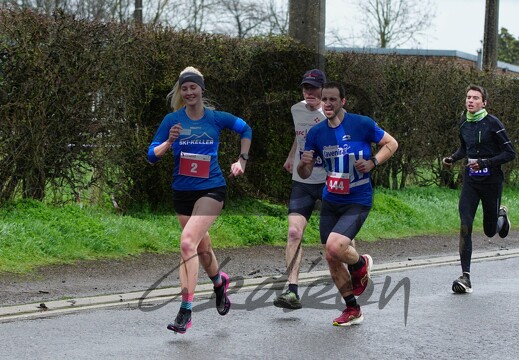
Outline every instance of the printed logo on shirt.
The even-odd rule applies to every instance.
[[[342,141],[346,141],[351,140],[351,136],[349,135],[343,135],[342,140]]]
[[[343,147],[339,147],[339,145],[325,146],[324,145],[323,152],[323,157],[326,159],[334,158],[348,155],[348,151],[351,147],[347,144],[346,143]]]
[[[202,135],[197,135],[195,134],[187,138],[183,139],[182,138],[179,142],[180,145],[210,145],[214,144],[214,139],[210,137],[205,131]]]

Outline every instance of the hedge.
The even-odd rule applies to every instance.
[[[147,148],[164,115],[170,111],[165,99],[182,69],[189,65],[199,68],[205,76],[208,97],[218,109],[230,112],[245,119],[253,129],[253,142],[246,174],[243,178],[229,180],[229,196],[254,196],[282,202],[287,200],[291,186],[290,177],[282,167],[293,140],[293,127],[289,107],[302,98],[299,83],[303,73],[314,66],[315,54],[288,37],[266,37],[241,40],[219,35],[178,32],[162,27],[134,27],[130,25],[82,21],[60,12],[48,17],[29,11],[2,10],[0,16],[0,202],[19,197],[50,201],[57,203],[76,201],[103,204],[115,201],[123,210],[134,205],[154,207],[170,206],[172,161],[171,155],[152,167],[146,160]],[[478,83],[487,87],[491,96],[489,110],[504,122],[511,138],[519,139],[515,101],[519,93],[518,80],[463,68],[453,58],[430,62],[423,58],[330,52],[326,54],[326,71],[328,79],[343,81],[347,91],[347,110],[371,116],[400,142],[400,147],[396,155],[372,175],[377,186],[401,188],[411,184],[457,186],[459,182],[459,167],[449,174],[442,169],[441,158],[453,152],[458,143],[457,122],[464,105],[464,90],[469,83]],[[228,169],[239,153],[239,141],[235,134],[223,133],[220,151],[220,162],[223,169]],[[508,182],[517,183],[515,162],[505,167]]]

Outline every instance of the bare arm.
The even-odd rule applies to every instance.
[[[248,160],[242,159],[244,158],[239,157],[237,161],[231,165],[231,171],[229,176],[239,176],[244,174],[245,169],[247,161]],[[242,138],[241,141],[241,147],[240,154],[248,153],[250,149],[251,143],[251,139],[247,138]]]
[[[289,172],[290,173],[294,172],[293,171],[294,158],[297,147],[297,141],[295,137],[292,146],[285,162],[283,166],[285,170]]]
[[[388,133],[386,131],[383,137],[377,145],[379,146],[379,151],[370,159],[360,159],[355,162],[355,167],[358,171],[362,173],[366,173],[370,171],[375,168],[377,164],[381,164],[387,161],[396,151],[398,147],[398,142]]]
[[[375,156],[376,160],[381,164],[387,161],[395,153],[398,148],[398,143],[395,138],[394,138],[388,133],[386,131],[384,136],[378,144],[380,146],[379,150]]]
[[[312,150],[308,151],[304,151],[302,155],[301,160],[298,165],[297,170],[298,173],[301,178],[304,179],[308,178],[311,174],[313,170],[315,163],[314,152],[315,151]]]

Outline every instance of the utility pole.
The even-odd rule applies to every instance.
[[[499,0],[486,0],[485,19],[483,51],[483,69],[486,71],[494,71],[497,66],[497,61],[498,53],[497,49],[498,39],[498,28],[499,6]]]
[[[134,18],[135,24],[140,25],[142,25],[143,20],[142,11],[142,0],[135,0],[135,5]]]
[[[325,64],[324,60],[325,46],[325,24],[326,0],[289,0],[289,36],[297,40],[315,52],[315,67],[324,70]]]

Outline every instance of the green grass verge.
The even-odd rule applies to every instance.
[[[144,252],[163,253],[179,251],[180,228],[173,214],[156,214],[145,211],[122,215],[114,213],[111,209],[81,208],[76,205],[69,205],[62,207],[52,207],[36,201],[20,201],[7,204],[0,208],[0,272],[26,272],[43,265],[72,263],[79,260],[89,260],[107,258],[120,258],[137,255]],[[432,188],[410,188],[397,191],[377,189],[374,206],[357,239],[371,241],[435,234],[451,234],[456,239],[459,223],[457,207],[459,190]],[[285,246],[287,227],[287,211],[286,206],[254,199],[230,200],[210,231],[215,248],[252,246],[257,245]],[[506,188],[503,201],[511,211],[511,221],[517,223],[519,214],[515,209],[519,209],[519,189]],[[319,225],[318,216],[312,216],[303,240],[303,244],[319,244]],[[479,208],[474,227],[476,231],[481,231],[482,221]]]

